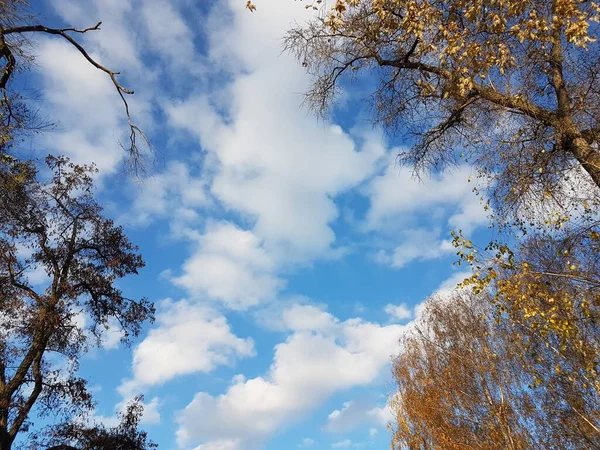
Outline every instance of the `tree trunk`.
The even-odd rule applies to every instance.
[[[592,148],[592,147],[583,137],[577,137],[570,144],[569,149],[584,169],[591,177],[595,184],[600,188],[600,152]]]
[[[0,402],[3,406],[0,409],[0,450],[10,450],[12,445],[12,441],[10,438],[8,430],[8,406],[9,400],[3,399]]]
[[[8,434],[9,433],[4,430],[0,430],[0,450],[11,450],[12,444],[12,440],[9,438]]]

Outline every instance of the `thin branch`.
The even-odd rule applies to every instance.
[[[77,49],[91,65],[107,74],[110,78],[121,99],[124,106],[130,131],[129,140],[131,145],[127,150],[134,161],[134,164],[137,165],[141,156],[137,144],[137,135],[139,134],[148,145],[150,145],[147,137],[132,121],[128,103],[124,95],[134,95],[134,91],[126,88],[119,83],[116,77],[120,72],[113,71],[102,65],[92,58],[81,44],[80,44],[67,33],[72,32],[82,34],[91,31],[99,30],[102,22],[99,22],[94,26],[83,29],[69,28],[58,29],[51,28],[41,25],[22,26],[9,28],[1,31],[2,35],[22,33],[33,33],[38,32],[61,36]]]

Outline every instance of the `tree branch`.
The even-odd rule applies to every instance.
[[[127,89],[120,84],[115,76],[121,73],[113,71],[102,65],[92,58],[81,44],[80,44],[67,33],[72,32],[82,34],[91,31],[99,30],[102,22],[99,22],[94,26],[83,29],[69,28],[59,29],[51,28],[41,25],[34,25],[14,27],[3,30],[0,30],[0,34],[3,35],[38,32],[61,36],[77,49],[91,65],[105,73],[109,76],[123,103],[130,131],[130,146],[128,150],[130,154],[137,166],[141,155],[137,146],[137,135],[140,134],[146,143],[149,145],[148,139],[145,135],[132,121],[128,103],[124,95],[134,95],[134,91]],[[2,48],[0,46],[0,53]]]
[[[16,258],[10,253],[6,259],[7,266],[8,268],[11,285],[26,292],[32,299],[39,303],[41,302],[40,296],[30,287],[24,284],[17,280],[12,262]]]
[[[553,23],[554,28],[552,35],[552,44],[550,53],[551,81],[553,87],[555,91],[557,102],[557,110],[560,117],[565,118],[570,115],[570,101],[564,80],[563,69],[562,26]],[[554,18],[557,18],[557,9],[556,0],[553,0],[552,7]]]
[[[34,378],[34,387],[29,397],[23,406],[19,410],[18,414],[13,423],[8,433],[11,440],[14,440],[26,419],[31,409],[36,401],[42,390],[42,381],[41,362],[43,354],[43,351],[39,351],[37,356],[35,358],[32,369]]]
[[[1,28],[0,30],[0,54],[6,58],[7,62],[0,78],[0,90],[2,90],[4,96],[3,101],[7,101],[4,93],[8,82],[13,72],[16,65],[16,60],[9,47],[6,43]]]
[[[473,82],[472,93],[473,93],[490,102],[507,108],[516,110],[549,126],[555,125],[556,120],[556,114],[546,109],[532,103],[519,96],[503,94],[495,90]],[[397,60],[389,60],[381,58],[376,52],[370,56],[381,66],[389,66],[403,69],[414,70],[432,74],[440,77],[447,81],[452,81],[456,76],[451,72],[442,68],[421,62],[407,61],[405,59]]]

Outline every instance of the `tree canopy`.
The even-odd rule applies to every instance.
[[[306,98],[318,112],[325,112],[340,89],[352,89],[351,85],[342,83],[346,78],[364,73],[376,73],[380,83],[372,96],[376,120],[393,130],[396,126],[416,137],[412,150],[400,155],[402,161],[413,165],[417,170],[440,169],[464,160],[475,165],[484,176],[493,178],[493,196],[499,206],[513,207],[534,194],[540,199],[550,196],[560,184],[575,176],[573,168],[582,168],[596,186],[600,186],[600,84],[597,71],[600,61],[598,42],[600,7],[596,1],[564,0],[425,0],[337,0],[330,10],[319,8],[320,12],[309,24],[295,26],[287,35],[286,45],[315,78]]]

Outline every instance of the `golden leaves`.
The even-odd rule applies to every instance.
[[[246,4],[246,9],[247,9],[251,12],[257,11],[256,10],[256,6],[250,1],[252,0],[248,0]]]
[[[590,34],[590,22],[600,20],[600,7],[597,2],[582,2],[575,0],[555,0],[551,9],[539,10],[537,3],[532,0],[365,0],[336,0],[325,23],[334,31],[344,29],[350,33],[355,31],[354,14],[372,14],[378,18],[367,25],[381,35],[396,36],[404,43],[418,38],[423,41],[421,51],[433,55],[446,67],[459,71],[466,68],[471,78],[475,76],[483,78],[491,71],[496,69],[503,74],[514,65],[514,47],[507,45],[506,36],[511,36],[524,45],[538,45],[543,48],[552,42],[552,32],[558,28],[569,43],[583,47],[597,39]],[[459,92],[468,92],[469,78],[460,78]]]

